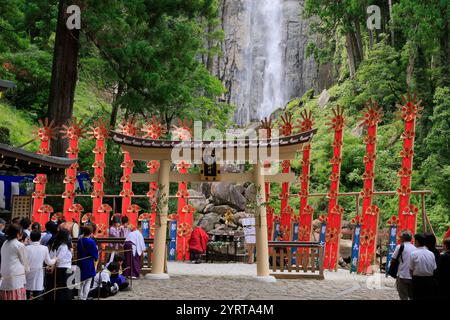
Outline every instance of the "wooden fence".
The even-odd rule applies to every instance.
[[[324,279],[324,268],[323,264],[324,260],[324,247],[317,242],[301,242],[279,241],[269,241],[270,259],[270,266],[272,271],[272,275],[279,279],[305,278]]]
[[[124,252],[123,245],[125,241],[125,238],[95,238],[99,252],[99,260],[97,266],[97,271],[102,270],[108,262],[111,254],[115,252],[123,256]],[[143,239],[147,247],[146,252],[141,255],[141,274],[144,275],[151,272],[152,264],[152,260],[153,248],[154,239]],[[78,239],[74,238],[72,240],[74,251],[74,257],[77,257],[76,248]],[[167,272],[167,260],[166,258],[165,267],[165,272]],[[166,247],[166,254],[167,252],[167,245]]]

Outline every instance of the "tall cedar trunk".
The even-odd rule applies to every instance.
[[[363,59],[364,54],[362,38],[361,34],[360,23],[358,19],[355,19],[354,23],[355,27],[355,32],[354,34],[355,38],[355,42],[357,46],[357,50],[358,56],[357,66],[360,64]]]
[[[347,53],[348,58],[349,70],[351,79],[352,78],[355,76],[356,72],[356,60],[354,51],[354,47],[352,43],[351,34],[348,32],[346,35],[346,41],[345,45]]]
[[[72,117],[73,111],[74,97],[77,78],[77,67],[79,47],[79,30],[69,30],[66,25],[66,21],[69,16],[66,12],[67,8],[70,4],[67,0],[60,0],[54,52],[49,100],[48,113],[49,118],[55,121],[55,126],[63,126]],[[51,147],[53,156],[66,157],[65,152],[68,146],[68,140],[60,138],[51,142]]]
[[[440,39],[440,66],[441,70],[440,72],[440,76],[438,80],[438,85],[443,87],[450,85],[450,65],[449,67],[450,61],[450,55],[449,40],[450,32],[448,12],[448,3],[444,2],[441,6],[441,12],[443,24]]]
[[[395,32],[393,26],[394,21],[393,20],[392,10],[393,6],[392,4],[392,0],[388,0],[389,12],[390,21],[391,39],[392,46],[395,47]]]
[[[114,98],[114,102],[113,102],[111,115],[110,120],[110,126],[111,128],[115,128],[116,127],[118,111],[119,111],[120,107],[119,99],[122,95],[124,91],[124,84],[121,82],[119,82],[118,87],[117,93]]]
[[[416,52],[415,45],[414,43],[410,43],[409,52],[409,56],[407,68],[406,82],[408,87],[408,89],[412,89],[414,74],[414,69],[416,57]]]
[[[209,24],[208,27],[208,49],[206,66],[208,71],[212,74],[213,73],[214,63],[214,57],[212,53],[211,52],[212,49],[215,44],[210,34],[214,32],[215,27],[211,25],[213,24]]]

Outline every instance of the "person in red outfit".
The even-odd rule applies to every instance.
[[[191,261],[196,263],[197,264],[201,263],[201,255],[205,253],[207,249],[207,245],[209,240],[209,236],[208,235],[202,228],[197,226],[198,227],[195,227],[191,234],[191,236],[189,242],[190,257]]]

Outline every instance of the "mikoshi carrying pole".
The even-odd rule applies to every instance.
[[[400,180],[400,187],[397,191],[399,195],[399,207],[398,214],[399,218],[398,233],[402,230],[409,230],[413,235],[416,230],[418,208],[410,203],[412,173],[413,165],[415,134],[416,121],[420,116],[420,112],[424,109],[421,105],[421,101],[417,101],[417,96],[409,94],[406,96],[402,96],[403,104],[400,108],[402,118],[405,122],[405,129],[402,135],[403,143],[403,148],[399,155],[402,157],[402,167],[398,173]]]
[[[92,207],[92,213],[88,213],[83,216],[83,222],[90,220],[93,223],[97,224],[97,229],[96,236],[108,234],[109,214],[107,217],[107,212],[112,210],[110,207],[102,206],[104,194],[103,186],[105,181],[104,175],[106,147],[106,141],[108,138],[109,132],[108,134],[109,129],[107,125],[106,125],[101,118],[99,121],[94,121],[94,126],[90,126],[90,130],[88,133],[91,139],[95,139],[96,143],[93,152],[95,155],[95,159],[92,166],[94,169],[94,177],[92,178],[93,186],[93,191],[90,196],[93,200]]]
[[[44,226],[46,222],[50,220],[50,215],[53,211],[52,207],[48,205],[44,205],[44,200],[46,196],[45,189],[47,181],[47,176],[44,174],[37,174],[33,181],[35,184],[35,190],[32,195],[33,201],[32,221],[40,223],[41,226]],[[35,138],[40,140],[40,146],[37,154],[46,155],[50,155],[50,140],[55,138],[55,132],[54,121],[49,122],[47,118],[43,121],[39,119],[39,126],[33,134]]]
[[[289,192],[289,182],[282,182],[282,189],[281,193],[279,197],[281,201],[280,213],[281,219],[281,224],[280,229],[282,233],[282,240],[286,241],[290,241],[291,233],[291,229],[290,231],[292,221],[293,211],[292,207],[290,207],[289,202],[290,195]],[[292,119],[292,115],[285,111],[285,115],[281,115],[282,123],[280,132],[282,136],[289,136],[292,134],[293,126]],[[281,164],[283,174],[290,173],[291,170],[290,165],[290,160],[283,160]]]
[[[189,196],[187,189],[187,182],[180,182],[178,186],[178,191],[176,195],[178,199],[178,208],[177,213],[178,213],[177,236],[177,260],[189,260],[188,240],[192,231],[193,215],[192,208],[188,206],[186,200]],[[183,141],[191,140],[193,137],[193,133],[191,128],[192,122],[185,119],[183,121],[179,119],[179,126],[173,126],[173,132],[174,138]],[[187,174],[190,164],[184,161],[177,163],[177,169],[180,174]]]
[[[66,174],[64,180],[65,190],[62,196],[64,198],[63,215],[66,221],[73,221],[80,224],[81,214],[84,208],[80,205],[75,205],[74,203],[76,194],[75,193],[75,189],[77,174],[78,162],[71,165],[66,171]],[[68,154],[68,158],[77,160],[79,151],[79,140],[84,137],[84,131],[83,120],[78,121],[76,117],[71,120],[69,120],[68,125],[63,125],[63,129],[59,132],[64,135],[61,137],[69,139],[69,146],[66,152]]]
[[[329,201],[328,212],[328,217],[326,235],[325,257],[324,264],[324,269],[336,270],[338,260],[342,218],[344,210],[338,203],[339,184],[342,158],[343,132],[345,122],[344,113],[344,107],[338,106],[332,110],[334,115],[329,123],[330,129],[334,131],[333,156],[330,162],[332,165],[332,172],[330,176],[330,190],[328,194]]]
[[[362,222],[360,240],[360,249],[359,256],[358,273],[372,273],[371,267],[376,258],[376,241],[378,232],[379,210],[377,206],[372,204],[374,188],[374,177],[376,154],[377,133],[378,125],[381,122],[383,114],[382,108],[378,106],[378,103],[370,100],[367,104],[363,120],[368,129],[367,135],[363,142],[366,144],[366,155],[364,156],[365,172],[363,175],[364,185],[360,195],[363,199],[362,216]]]
[[[131,229],[138,226],[138,212],[136,212],[136,207],[132,208],[131,206],[133,193],[132,188],[131,174],[133,173],[133,169],[135,165],[133,160],[132,160],[128,151],[122,151],[124,157],[120,167],[123,169],[123,174],[120,181],[122,182],[122,191],[120,192],[120,196],[122,199],[121,212],[122,216],[128,216],[129,222]],[[137,136],[138,129],[135,124],[134,119],[130,118],[130,119],[124,121],[119,127],[123,134],[132,137]]]
[[[314,211],[312,207],[308,205],[310,170],[310,164],[311,144],[305,146],[303,150],[303,155],[301,163],[302,167],[302,174],[300,178],[301,184],[301,188],[299,193],[300,201],[299,230],[299,241],[307,242],[311,240],[313,216]],[[297,128],[299,128],[301,132],[306,132],[312,130],[314,124],[311,111],[303,110],[300,115],[302,119],[298,119],[298,124]]]

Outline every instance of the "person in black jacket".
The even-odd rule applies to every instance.
[[[445,300],[450,301],[450,238],[448,238],[443,241],[444,252],[441,256],[439,262],[437,272],[437,277],[439,289],[439,298]]]
[[[434,254],[436,262],[436,265],[438,265],[440,257],[440,253],[438,249],[436,247],[436,242],[437,244],[436,238],[434,234],[430,232],[428,232],[423,234],[425,237],[425,245],[429,251],[430,251]]]

